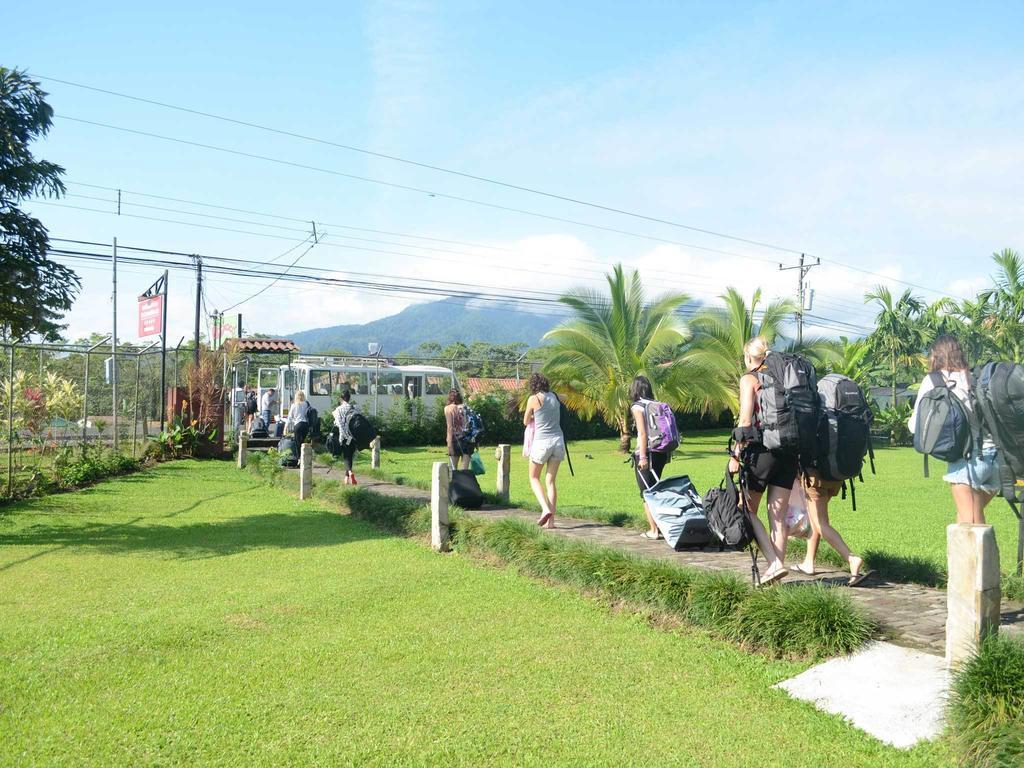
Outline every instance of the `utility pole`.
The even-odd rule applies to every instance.
[[[117,240],[116,236],[113,240],[112,265],[113,286],[112,299],[113,310],[112,323],[111,356],[112,362],[111,369],[112,397],[112,416],[113,446],[116,451],[118,444],[118,389],[117,384],[118,380],[117,349],[118,340],[117,329]]]
[[[798,270],[798,304],[795,316],[797,327],[797,346],[801,346],[803,342],[803,335],[804,313],[808,308],[806,301],[806,285],[805,278],[809,271],[815,266],[820,265],[820,258],[817,258],[813,264],[809,264],[805,262],[805,254],[801,253],[800,256],[799,264],[795,266],[785,266],[781,264],[779,266],[780,271]]]
[[[200,349],[199,347],[200,341],[201,308],[202,298],[202,260],[200,255],[193,255],[196,267],[196,283],[194,341],[194,365],[199,366]]]

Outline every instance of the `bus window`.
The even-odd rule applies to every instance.
[[[326,370],[312,370],[310,373],[310,383],[309,394],[316,396],[331,396],[331,372]]]
[[[383,370],[379,372],[377,391],[380,395],[402,395],[403,379],[401,373]]]
[[[422,378],[418,376],[406,376],[403,383],[405,396],[409,399],[413,399],[421,397],[422,393]]]
[[[426,382],[425,394],[428,396],[434,396],[446,394],[442,388],[445,381],[440,377],[432,376],[428,376],[424,378]]]

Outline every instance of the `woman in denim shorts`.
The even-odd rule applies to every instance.
[[[962,459],[948,463],[948,471],[942,478],[950,484],[953,498],[957,509],[957,522],[964,524],[985,524],[984,509],[999,490],[999,473],[996,458],[996,448],[990,436],[984,435],[981,450],[968,459]],[[957,339],[945,334],[936,340],[930,352],[930,373],[939,372],[946,384],[961,401],[968,412],[973,410],[970,393],[970,370],[963,351]],[[920,385],[914,409],[909,421],[910,431],[914,432],[918,406],[923,395],[935,386],[928,375]]]

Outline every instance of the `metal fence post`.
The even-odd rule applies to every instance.
[[[138,427],[138,408],[140,381],[142,350],[136,354],[137,364],[134,400],[133,427],[132,446],[132,453],[133,459],[136,455]]]
[[[13,443],[14,439],[13,430],[14,388],[15,342],[10,345],[9,358],[8,403],[8,428],[7,437],[8,469],[7,492],[8,497],[13,497]]]
[[[82,433],[82,442],[83,452],[87,439],[88,407],[89,374],[90,354],[88,349],[85,353],[85,367],[83,393],[83,410]]]

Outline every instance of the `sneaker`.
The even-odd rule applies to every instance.
[[[354,472],[350,477],[351,478],[350,483],[352,485],[358,485]]]

